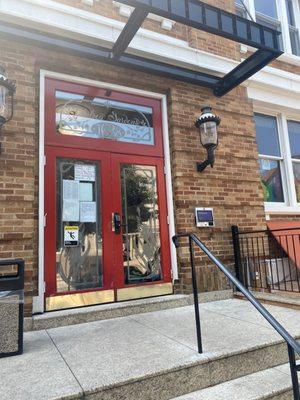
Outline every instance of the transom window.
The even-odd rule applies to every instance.
[[[247,17],[246,7],[248,11],[256,22],[274,29],[282,31],[283,48],[287,53],[291,53],[300,57],[300,39],[299,35],[300,23],[300,10],[298,0],[236,0],[237,14]]]
[[[281,207],[287,207],[300,208],[300,122],[288,118],[283,114],[276,116],[255,113],[254,117],[256,132],[256,138],[258,149],[261,181],[267,210],[272,203],[277,204]]]
[[[153,113],[152,108],[138,105],[130,104],[98,97],[88,96],[60,91],[56,91],[56,129],[59,134],[77,136],[98,139],[103,139],[147,145],[154,145]]]

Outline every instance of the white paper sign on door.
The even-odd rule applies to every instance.
[[[63,200],[69,200],[78,201],[79,199],[79,183],[78,181],[70,180],[63,180]]]
[[[80,221],[79,220],[79,202],[75,200],[70,200],[66,199],[68,200],[63,200],[63,221],[74,222]]]
[[[95,171],[96,169],[94,165],[79,164],[75,164],[74,169],[74,176],[76,181],[87,181],[94,182],[95,180]]]
[[[63,180],[63,210],[62,217],[63,221],[70,221],[75,222],[79,221],[79,182],[72,180]]]
[[[93,201],[93,183],[80,182],[79,185],[79,200],[82,201]]]
[[[96,202],[80,202],[80,222],[96,222]]]

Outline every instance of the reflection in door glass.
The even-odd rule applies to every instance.
[[[57,292],[77,291],[92,288],[97,288],[102,287],[102,246],[101,217],[99,213],[99,198],[98,163],[85,162],[74,160],[59,159],[57,162],[57,231],[56,254],[56,274]]]
[[[121,169],[122,201],[123,235],[123,253],[125,284],[131,284],[152,281],[162,280],[161,263],[161,256],[159,222],[158,199],[157,193],[156,168],[152,166],[148,166],[128,164],[122,164]]]

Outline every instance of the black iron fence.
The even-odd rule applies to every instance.
[[[234,249],[236,274],[238,278],[247,288],[256,289],[261,289],[273,291],[300,292],[300,224],[299,228],[285,229],[269,231],[270,230],[259,231],[241,232],[237,226],[232,226],[232,233]]]

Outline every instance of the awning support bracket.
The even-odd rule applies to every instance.
[[[148,15],[148,11],[142,8],[135,8],[129,18],[125,26],[119,36],[112,49],[113,59],[117,60],[120,58],[127,48],[137,32]]]

